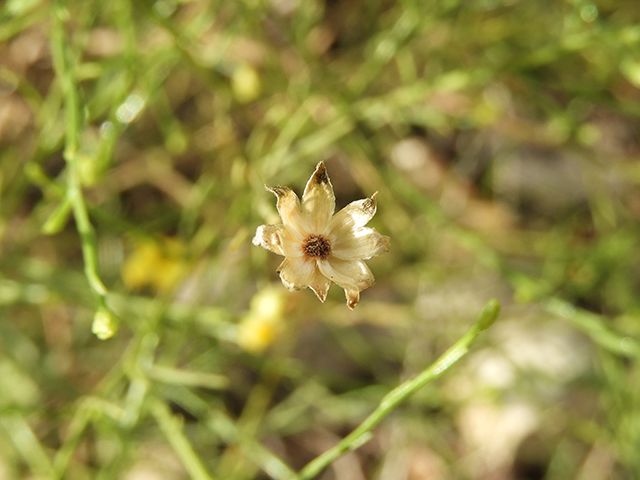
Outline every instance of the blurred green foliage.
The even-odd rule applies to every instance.
[[[640,353],[640,11],[636,0],[320,1],[280,0],[212,1],[198,0],[6,0],[0,10],[0,478],[131,479],[288,479],[352,431],[397,384],[421,372],[463,335],[489,297],[499,298],[504,312],[459,365],[417,393],[373,431],[373,440],[337,460],[318,479],[631,479],[640,477],[639,367]],[[275,203],[262,185],[288,185],[300,192],[318,160],[326,163],[340,206],[378,191],[379,210],[371,224],[393,240],[391,252],[369,262],[378,283],[364,292],[355,313],[345,308],[341,290],[333,286],[324,305],[309,291],[287,293],[274,272],[280,259],[249,242],[257,225],[278,222]]]

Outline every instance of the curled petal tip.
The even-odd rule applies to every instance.
[[[265,184],[265,189],[275,195],[279,198],[285,194],[288,187],[276,186],[269,186]]]
[[[274,194],[279,199],[291,193],[293,193],[293,191],[290,187],[275,185],[277,186],[269,186],[265,184],[265,189],[270,192]]]
[[[360,299],[359,291],[355,290],[346,290],[345,293],[346,293],[347,301],[347,305],[349,309],[354,310],[355,306],[359,303],[359,297]]]
[[[315,289],[313,289],[314,292],[319,300],[323,303],[325,303],[326,297],[327,296],[326,292],[319,291]]]
[[[319,185],[326,184],[330,183],[329,177],[325,166],[323,162],[319,162],[316,167],[316,169],[313,174],[311,178],[313,182]]]
[[[375,213],[377,209],[377,199],[376,201],[377,192],[370,197],[371,198],[364,199],[363,203],[362,204],[362,210],[372,217]]]
[[[264,186],[266,190],[270,192],[275,195],[278,199],[284,195],[285,195],[286,191],[288,187],[274,186],[270,186],[266,184]]]
[[[256,233],[252,241],[253,245],[260,246],[274,253],[285,256],[282,237],[283,231],[282,225],[263,225],[257,228]]]

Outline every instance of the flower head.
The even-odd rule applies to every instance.
[[[334,215],[335,207],[334,191],[324,164],[320,162],[306,185],[301,203],[293,190],[284,186],[265,187],[277,197],[277,208],[283,224],[259,226],[252,243],[285,257],[277,270],[285,286],[292,292],[310,287],[321,301],[325,301],[331,282],[345,289],[348,307],[353,309],[359,300],[359,293],[374,283],[373,275],[363,260],[382,254],[389,250],[389,237],[382,235],[373,228],[365,227],[376,211],[376,192],[369,198],[353,202]]]

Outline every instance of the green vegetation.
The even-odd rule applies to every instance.
[[[60,479],[389,480],[450,479],[587,480],[640,478],[640,11],[636,0],[322,1],[276,0],[7,0],[0,4],[0,479]],[[318,161],[325,161],[340,207],[378,191],[378,213],[369,224],[391,239],[391,251],[368,262],[377,280],[352,312],[346,307],[343,290],[333,285],[323,305],[310,290],[288,293],[275,272],[281,258],[250,243],[257,226],[279,222],[274,198],[263,185],[288,185],[300,193]]]

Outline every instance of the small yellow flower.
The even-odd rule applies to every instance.
[[[256,99],[260,95],[261,89],[260,77],[255,69],[251,66],[247,64],[242,64],[235,68],[231,78],[231,86],[234,97],[241,103],[249,103]]]
[[[252,243],[285,257],[278,269],[283,284],[292,292],[309,287],[315,292],[320,301],[324,302],[332,282],[345,290],[348,308],[353,309],[359,301],[359,292],[374,284],[374,277],[363,260],[379,255],[389,250],[389,237],[382,235],[374,229],[365,226],[376,212],[376,192],[369,198],[353,202],[334,215],[335,207],[334,191],[324,164],[320,161],[307,184],[301,202],[293,190],[284,186],[265,187],[277,197],[277,208],[283,224],[259,226]]]
[[[247,315],[241,320],[238,330],[238,344],[245,350],[257,354],[263,352],[275,339],[282,332],[282,318],[284,307],[284,300],[281,294],[270,286],[255,294],[251,302],[251,308]]]
[[[248,316],[240,323],[238,333],[238,343],[240,347],[249,352],[257,354],[263,352],[274,340],[278,335],[281,325],[280,319],[271,317]]]
[[[172,238],[167,238],[160,242],[147,240],[137,243],[134,249],[123,265],[121,273],[124,285],[131,290],[139,290],[147,288],[160,293],[170,293],[182,278],[187,269],[187,263],[185,257],[185,247],[180,241]]]

